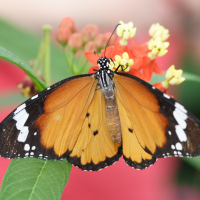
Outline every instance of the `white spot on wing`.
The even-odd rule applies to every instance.
[[[22,128],[18,136],[17,140],[20,142],[25,142],[27,138],[29,131],[28,127],[26,126],[22,127]]]
[[[32,146],[32,148],[30,149],[35,150],[36,148],[36,146]]]
[[[184,120],[179,113],[179,112],[176,111],[179,109],[176,108],[173,112],[174,117],[179,125],[180,125],[181,128],[184,129],[186,128],[187,124]]]
[[[15,110],[14,114],[18,113],[20,111],[26,107],[26,104],[25,103],[21,105]]]
[[[155,89],[154,85],[153,87],[152,85],[152,89]]]
[[[30,155],[34,155],[34,152],[31,152]]]
[[[32,100],[36,98],[38,98],[38,94],[32,97],[31,98]]]
[[[35,132],[34,135],[37,135],[37,132]]]
[[[176,101],[174,106],[180,109],[182,112],[187,113],[187,110],[183,107],[185,106],[183,106],[177,102]]]
[[[188,115],[184,113],[180,110],[176,108],[175,111],[176,109],[176,111],[184,121],[185,120],[188,118]]]
[[[175,146],[173,145],[170,146],[172,147],[170,148],[175,149]]]
[[[178,150],[182,150],[183,148],[182,149],[182,144],[178,142],[177,144],[176,142],[176,149]]]
[[[171,131],[168,131],[169,135],[171,135]]]
[[[24,149],[25,151],[29,151],[30,149],[30,145],[29,144],[25,144]]]
[[[13,118],[15,121],[18,121],[23,114],[24,114],[25,110],[22,110],[16,114]]]
[[[179,150],[178,152],[178,155],[181,156],[182,156],[182,154]]]
[[[23,128],[25,123],[27,120],[29,116],[29,115],[26,111],[25,109],[23,110],[13,117],[13,119],[17,121],[16,126],[16,127],[18,130],[22,130],[22,128]],[[20,118],[19,116],[20,114]]]
[[[165,93],[163,93],[163,96],[168,99],[170,99],[170,96]]]
[[[176,133],[178,137],[181,142],[186,142],[187,141],[187,137],[184,131],[180,125],[176,125],[175,128]]]
[[[51,88],[49,87],[46,89],[49,90]]]

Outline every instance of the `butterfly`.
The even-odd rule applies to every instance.
[[[114,72],[109,69],[110,59],[103,57],[98,59],[99,70],[92,74],[87,74],[70,77],[51,86],[24,102],[6,117],[0,124],[0,156],[7,158],[20,158],[33,157],[53,160],[57,160],[65,158],[74,165],[83,170],[90,171],[96,171],[105,168],[119,160],[122,154],[126,163],[133,168],[138,169],[144,169],[154,164],[157,159],[170,156],[186,156],[191,157],[200,155],[200,121],[182,105],[166,94],[160,91],[146,82],[136,77],[129,74]]]

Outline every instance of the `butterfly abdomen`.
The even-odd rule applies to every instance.
[[[108,126],[110,133],[110,135],[112,139],[115,143],[121,143],[121,130],[119,114],[118,110],[114,97],[114,92],[113,95],[109,97],[105,96],[106,100],[106,117]]]
[[[119,114],[117,105],[115,101],[114,94],[114,83],[112,77],[113,79],[114,74],[109,69],[105,69],[107,65],[103,66],[99,65],[105,70],[100,70],[98,74],[98,78],[100,87],[105,97],[106,101],[106,115],[107,123],[109,130],[110,135],[112,139],[115,143],[121,143],[121,130]]]

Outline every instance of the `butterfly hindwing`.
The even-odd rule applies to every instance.
[[[122,144],[124,160],[131,166],[138,169],[144,169],[152,164],[159,158],[169,156],[195,156],[200,155],[200,149],[198,145],[200,142],[200,121],[195,117],[180,104],[170,97],[149,84],[136,77],[130,75],[117,73],[114,77],[115,87],[116,87],[115,94],[119,111],[122,131]]]
[[[121,149],[121,143],[114,143],[110,136],[106,118],[106,103],[105,98],[101,90],[97,88],[93,99],[87,112],[80,134],[76,143],[69,157],[69,161],[80,168],[84,170],[90,170],[94,171],[99,170],[112,164],[118,160],[122,156]]]

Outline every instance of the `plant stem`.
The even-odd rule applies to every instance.
[[[71,55],[67,55],[64,45],[63,47],[63,51],[65,60],[72,73],[75,74],[73,67],[74,66],[72,66],[74,61],[72,55],[73,57],[73,54],[70,49],[69,47],[68,50],[69,52],[67,53]],[[70,61],[69,59],[70,57]]]
[[[47,25],[45,25],[44,27],[43,25],[44,39],[43,37],[44,45],[44,68],[45,82],[48,87],[50,84],[50,42],[51,30],[52,30],[51,26]]]

